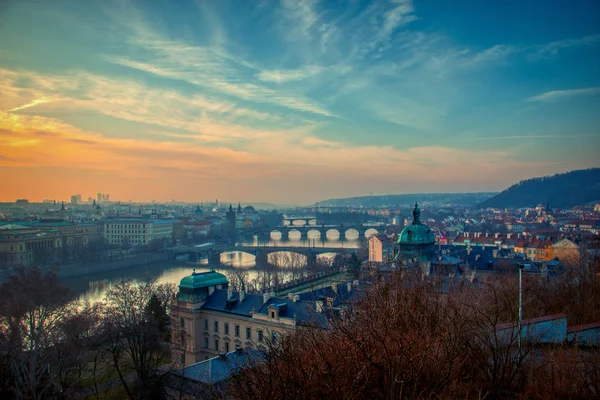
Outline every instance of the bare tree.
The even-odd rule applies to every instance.
[[[142,282],[122,281],[114,286],[108,291],[104,300],[104,336],[106,340],[106,347],[112,358],[114,367],[128,396],[133,399],[139,396],[146,397],[160,386],[159,381],[159,367],[170,360],[169,346],[163,341],[164,334],[148,310],[151,299],[156,298],[166,310],[169,299],[176,292],[173,285],[157,284],[153,282]],[[138,380],[133,384],[126,376],[133,372]]]
[[[249,279],[249,273],[242,269],[234,269],[226,273],[230,287],[236,291],[242,291],[246,292],[249,291],[250,280]]]
[[[61,356],[55,357],[54,349],[64,338],[61,333],[61,324],[74,315],[74,306],[70,302],[72,293],[60,285],[55,269],[43,274],[38,268],[25,269],[21,267],[15,275],[9,276],[0,289],[0,328],[2,332],[4,350],[8,355],[14,390],[16,398],[39,399],[50,395],[58,384],[56,367],[64,361]]]

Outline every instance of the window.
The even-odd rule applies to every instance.
[[[225,352],[229,352],[229,342],[225,342]]]
[[[219,348],[219,340],[217,339],[214,340],[214,344],[215,350],[217,350],[218,352]]]
[[[180,319],[180,328],[184,328],[185,322],[184,318],[182,316]]]
[[[208,319],[204,319],[204,329],[207,330],[208,330]]]
[[[274,319],[275,317],[275,311],[271,311],[271,318]]]
[[[251,328],[247,327],[246,330],[246,339],[251,339]]]
[[[263,331],[261,330],[259,330],[257,331],[258,335],[258,340],[259,342],[263,342]]]
[[[219,330],[219,324],[217,320],[215,320],[214,323],[214,332],[218,332]]]
[[[224,323],[224,332],[226,335],[229,334],[229,325],[228,323]]]
[[[208,338],[204,338],[204,348],[208,348],[209,346],[209,342]]]
[[[236,324],[235,327],[235,336],[238,337],[240,336],[240,326]]]

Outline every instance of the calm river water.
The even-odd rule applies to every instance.
[[[143,280],[155,280],[159,283],[173,283],[178,284],[183,277],[189,275],[195,267],[198,272],[209,271],[207,260],[202,260],[196,264],[185,262],[165,261],[149,265],[61,279],[64,285],[70,288],[83,300],[97,301],[103,298],[107,290],[115,283],[124,279]],[[349,236],[347,240],[342,240],[338,237],[328,237],[324,240],[317,237],[304,240],[292,237],[285,241],[279,241],[277,236],[273,237],[271,241],[259,243],[256,239],[252,242],[246,242],[242,245],[251,246],[285,246],[308,247],[326,247],[355,248],[359,245],[358,235]],[[226,267],[216,271],[226,274],[235,269],[243,269],[248,271],[250,280],[257,276],[254,256],[250,254],[241,252],[230,252],[221,254],[221,263]],[[318,256],[330,260],[335,254],[325,254]],[[286,252],[281,252],[283,256],[290,255]]]

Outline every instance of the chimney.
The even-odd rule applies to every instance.
[[[227,290],[227,300],[231,300],[233,293],[233,289],[229,288]]]
[[[316,301],[316,312],[318,313],[322,313],[323,311],[323,301]]]
[[[480,257],[480,254],[478,254],[475,256],[475,260],[478,261]]]
[[[244,291],[240,291],[239,294],[239,302],[242,302],[243,301],[245,297],[245,293]]]
[[[500,233],[499,235],[499,233],[495,233],[495,238],[499,238]]]
[[[270,293],[264,293],[263,296],[263,304],[267,302],[270,298]]]

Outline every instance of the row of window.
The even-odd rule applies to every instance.
[[[215,351],[219,351],[230,352],[230,341],[224,341],[223,348],[220,348],[220,340],[215,338],[213,342],[214,346],[213,348]],[[263,342],[264,340],[263,331],[258,329],[258,341]],[[210,349],[209,342],[209,338],[205,336],[204,341],[204,348]],[[272,331],[271,340],[274,344],[277,340],[277,333]]]
[[[249,327],[245,327],[245,340],[252,340],[252,329]],[[219,333],[220,324],[218,320],[213,320],[213,332]],[[235,324],[234,329],[234,337],[240,337],[241,331],[240,325]],[[224,322],[223,325],[223,332],[226,336],[230,334],[229,323]],[[258,342],[263,342],[264,338],[262,330],[257,330],[257,338]],[[204,328],[207,332],[209,329],[209,320],[204,318]],[[181,322],[181,327],[184,328],[184,321],[182,317]],[[207,341],[209,339],[205,339],[205,347],[208,348]],[[275,340],[275,334],[274,332],[272,340]],[[218,346],[215,346],[215,349],[218,350]]]

